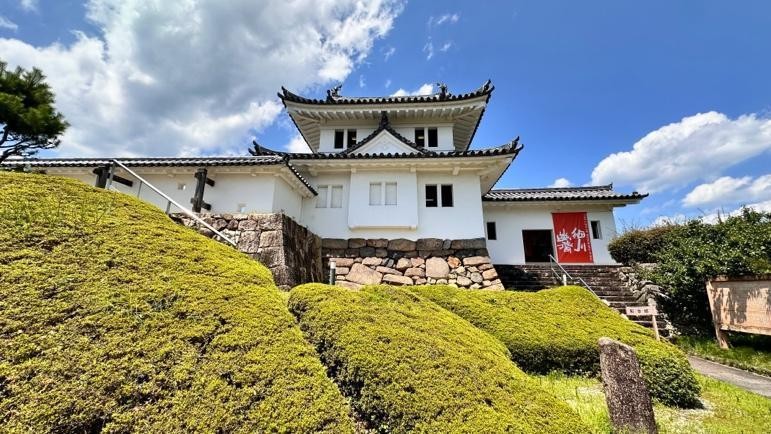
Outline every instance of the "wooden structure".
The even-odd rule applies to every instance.
[[[733,331],[757,334],[771,335],[771,275],[762,275],[731,278],[721,277],[708,281],[706,287],[713,319],[717,339],[721,348],[728,348],[726,331]]]
[[[658,313],[656,307],[648,305],[649,306],[629,306],[625,308],[625,314],[628,316],[651,316],[652,326],[656,340],[660,340],[660,338],[657,321],[657,317]]]

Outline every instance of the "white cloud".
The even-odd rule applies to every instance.
[[[423,48],[423,52],[426,53],[426,60],[430,60],[434,55],[434,47],[432,41],[429,40],[424,46]]]
[[[447,41],[449,42],[445,42],[439,49],[439,51],[443,52],[447,52],[453,45],[452,41]]]
[[[359,75],[358,84],[360,88],[362,88],[366,86],[366,82],[364,77],[363,75]]]
[[[693,207],[697,206],[712,205],[724,206],[738,204],[744,204],[771,199],[771,174],[752,179],[750,176],[739,178],[735,178],[728,176],[721,177],[710,183],[706,183],[698,185],[690,192],[685,197],[682,201],[683,205]]]
[[[571,181],[566,178],[557,178],[552,184],[547,187],[552,188],[563,188],[570,187],[574,184]]]
[[[433,93],[433,88],[434,88],[433,84],[427,83],[421,85],[417,90],[413,91],[408,91],[402,88],[398,89],[395,93],[391,94],[391,96],[425,95],[429,95]]]
[[[393,0],[332,0],[264,1],[257,8],[251,0],[179,2],[149,2],[138,0],[91,0],[87,3],[88,19],[102,30],[102,37],[93,37],[78,33],[75,43],[36,47],[16,39],[0,38],[0,51],[11,66],[41,67],[56,95],[56,105],[71,125],[62,139],[61,155],[81,156],[184,155],[228,152],[243,146],[254,132],[274,122],[282,108],[274,95],[282,84],[296,91],[343,81],[370,52],[374,41],[388,33],[402,5]]]
[[[26,11],[38,11],[38,0],[20,0],[19,3],[21,8]]]
[[[458,13],[448,13],[442,15],[437,18],[430,16],[428,22],[428,26],[431,27],[435,26],[439,26],[446,23],[453,24],[458,23],[460,16]]]
[[[395,54],[396,50],[396,48],[392,46],[390,46],[383,52],[384,56],[384,61],[388,61],[390,57],[391,57]]]
[[[284,147],[287,151],[294,153],[308,153],[312,152],[310,148],[306,142],[300,134],[296,134]]]
[[[12,21],[0,15],[0,28],[3,28],[8,29],[14,31],[14,32],[18,30],[18,25]]]
[[[679,187],[691,182],[717,176],[725,169],[771,150],[771,119],[759,117],[754,114],[744,115],[732,120],[722,113],[710,112],[693,115],[651,132],[634,144],[631,151],[612,154],[601,161],[592,171],[592,184],[618,183],[634,185],[638,191],[653,192]]]
[[[391,79],[387,79],[384,85],[385,88],[389,88],[391,86],[392,82],[392,80]]]

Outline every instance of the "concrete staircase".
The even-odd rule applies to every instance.
[[[563,265],[563,268],[575,279],[582,278],[599,297],[607,302],[610,307],[623,314],[627,306],[640,306],[646,304],[637,300],[629,289],[618,276],[621,266],[605,265]],[[506,265],[495,264],[495,268],[505,288],[523,291],[535,291],[560,285],[563,283],[553,274],[550,264]],[[652,322],[650,317],[630,317],[631,321],[652,329]],[[660,333],[665,336],[665,318],[659,314],[657,321]],[[578,284],[575,282],[568,282],[568,284]]]

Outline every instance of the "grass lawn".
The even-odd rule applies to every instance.
[[[708,337],[692,337],[686,336],[678,337],[675,343],[688,353],[710,360],[727,365],[755,372],[759,374],[771,376],[771,336],[751,335],[736,333],[730,333],[729,337],[730,349],[721,349],[714,338]]]
[[[731,385],[697,374],[697,378],[702,388],[702,399],[705,408],[684,410],[659,405],[655,405],[656,418],[660,433],[771,433],[771,400],[735,387]],[[563,399],[578,413],[580,418],[596,433],[610,433],[610,424],[601,383],[598,379],[579,377],[571,377],[556,373],[548,375],[535,377],[544,389]]]

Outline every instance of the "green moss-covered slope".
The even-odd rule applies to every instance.
[[[336,386],[329,380],[312,347],[305,342],[266,268],[232,249],[176,225],[156,208],[124,195],[97,190],[76,181],[47,176],[0,172],[0,425],[3,432],[293,432],[353,432],[346,403]]]
[[[460,316],[499,339],[510,350],[513,360],[526,371],[540,373],[557,370],[569,373],[587,373],[596,374],[599,370],[598,339],[604,336],[632,345],[636,350],[648,388],[654,398],[667,405],[690,407],[698,404],[699,386],[684,353],[669,343],[656,341],[649,330],[623,318],[582,287],[563,287],[531,293],[521,292],[497,292],[477,290],[462,290],[446,286],[424,286],[411,289],[416,293],[429,299]]]
[[[501,343],[457,316],[406,290],[387,286],[372,286],[359,291],[319,284],[307,284],[292,289],[289,301],[290,309],[298,318],[307,338],[316,345],[322,359],[359,415],[371,426],[382,432],[464,433],[533,432],[586,432],[585,428],[575,413],[565,404],[542,390],[509,360],[509,353]]]

